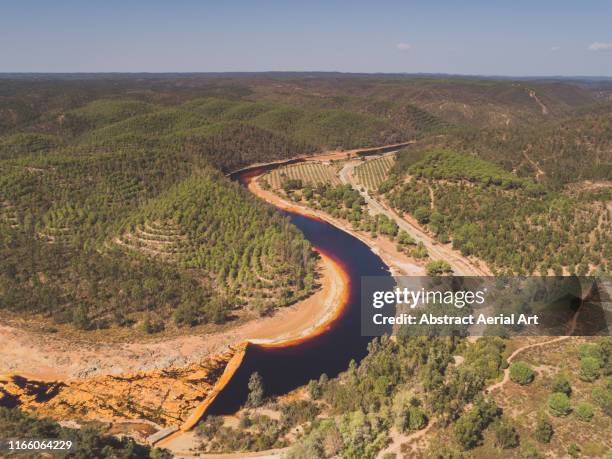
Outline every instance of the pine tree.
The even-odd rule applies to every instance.
[[[263,380],[258,372],[253,372],[250,377],[248,384],[248,396],[246,404],[249,407],[258,407],[263,404],[264,396],[264,391]]]

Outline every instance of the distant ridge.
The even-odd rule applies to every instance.
[[[124,78],[156,78],[207,77],[211,78],[226,77],[329,77],[335,76],[348,78],[355,77],[398,77],[421,78],[495,80],[538,81],[550,82],[559,81],[567,82],[571,81],[588,82],[612,82],[612,77],[608,76],[586,75],[520,75],[516,76],[508,75],[464,74],[435,73],[423,72],[412,73],[394,72],[390,73],[382,72],[351,72],[329,71],[270,71],[218,72],[125,72],[118,71],[114,72],[0,72],[0,79],[42,78],[55,79],[91,79],[119,77]]]

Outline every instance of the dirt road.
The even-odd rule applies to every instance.
[[[436,241],[414,223],[403,218],[385,204],[370,195],[367,190],[359,185],[354,175],[354,168],[363,162],[360,161],[348,161],[340,171],[339,176],[341,181],[346,184],[349,184],[363,196],[372,214],[382,214],[395,221],[401,229],[405,230],[415,241],[422,242],[433,260],[446,260],[451,266],[455,275],[466,276],[486,276],[491,274],[485,267],[477,266],[471,261],[449,246],[441,244]]]

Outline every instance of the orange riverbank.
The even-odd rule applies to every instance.
[[[293,317],[293,321],[285,322],[288,332],[272,334],[268,330],[256,337],[247,340],[240,344],[237,352],[230,361],[206,398],[194,411],[181,427],[182,432],[188,431],[194,427],[205,414],[207,410],[214,401],[231,380],[242,362],[249,346],[257,346],[267,348],[292,346],[314,338],[327,331],[337,319],[341,317],[347,305],[349,286],[349,279],[342,266],[325,254],[321,253],[326,265],[332,268],[330,277],[332,281],[327,284],[326,292],[318,306],[310,311],[302,309],[309,317],[303,317],[307,322],[310,318],[311,325],[307,327],[299,326],[300,316]],[[158,445],[163,445],[175,436],[159,442]]]

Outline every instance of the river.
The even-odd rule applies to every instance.
[[[281,395],[307,383],[312,379],[317,379],[324,373],[332,377],[345,370],[353,358],[357,363],[365,356],[371,337],[362,337],[360,324],[361,282],[362,276],[388,276],[390,284],[392,280],[387,267],[362,241],[324,221],[279,209],[286,216],[299,228],[317,251],[328,256],[338,263],[346,273],[349,283],[348,294],[342,312],[326,330],[309,339],[279,347],[249,346],[242,363],[228,384],[209,407],[207,414],[230,414],[235,412],[245,403],[248,393],[248,380],[251,374],[256,371],[262,376],[266,395]],[[243,184],[255,173],[251,172],[237,178]]]

